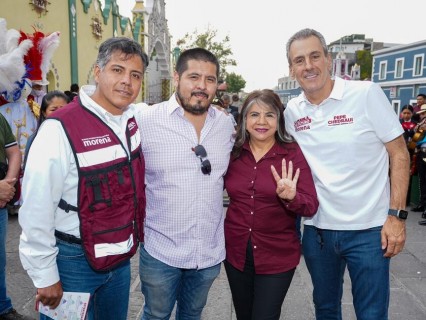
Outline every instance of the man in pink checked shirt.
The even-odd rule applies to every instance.
[[[217,58],[209,51],[199,48],[185,50],[178,59],[174,76],[176,91],[168,101],[140,110],[141,143],[146,165],[145,177],[147,202],[145,226],[145,241],[140,248],[140,275],[142,292],[145,298],[145,304],[142,319],[168,319],[177,301],[176,319],[200,319],[211,285],[220,272],[220,265],[225,257],[223,198],[223,177],[227,169],[233,142],[234,127],[230,116],[211,106],[218,84],[219,66]]]

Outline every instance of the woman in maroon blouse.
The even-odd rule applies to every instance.
[[[246,320],[279,319],[282,304],[301,256],[300,243],[296,230],[296,215],[312,217],[318,209],[318,201],[310,169],[299,147],[285,131],[283,117],[283,106],[277,95],[271,90],[253,91],[245,100],[239,118],[236,140],[225,180],[225,186],[230,199],[225,221],[226,257],[225,266],[238,320]]]

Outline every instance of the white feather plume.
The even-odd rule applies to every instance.
[[[60,43],[60,32],[54,32],[42,39],[39,44],[39,51],[42,52],[42,61],[40,67],[42,71],[42,82],[44,83],[48,83],[46,76],[49,70],[50,66],[51,60],[55,51],[58,47]]]
[[[32,40],[27,40],[23,41],[18,45],[20,34],[18,31],[13,29],[7,30],[6,20],[0,17],[0,92],[6,91],[11,92],[18,87],[16,83],[21,81],[26,72],[24,57],[33,45]]]

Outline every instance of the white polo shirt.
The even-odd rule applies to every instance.
[[[393,140],[404,133],[402,127],[386,96],[378,85],[369,81],[347,81],[336,77],[331,95],[319,105],[313,105],[305,97],[304,93],[290,101],[284,113],[285,117],[286,129],[298,142],[311,168],[318,195],[320,205],[317,214],[312,218],[305,220],[305,224],[324,229],[341,230],[359,230],[383,225],[387,216],[390,200],[389,169],[389,157],[384,144]]]

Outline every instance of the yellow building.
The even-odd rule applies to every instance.
[[[150,103],[156,103],[169,98],[171,88],[170,39],[164,8],[164,0],[134,0],[135,5],[132,11],[132,19],[120,15],[116,0],[63,0],[59,1],[47,0],[29,0],[25,1],[7,0],[1,0],[0,9],[0,16],[6,20],[8,29],[15,29],[32,34],[35,29],[47,34],[56,31],[60,32],[60,45],[53,55],[50,70],[47,76],[49,83],[47,90],[69,90],[71,84],[76,83],[80,85],[93,84],[93,70],[99,46],[104,40],[114,36],[123,36],[135,39],[140,43],[150,58],[150,64],[145,75],[144,84],[137,102],[142,101]]]

